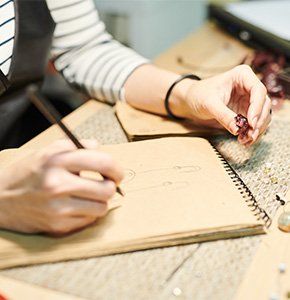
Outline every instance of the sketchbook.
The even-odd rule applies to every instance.
[[[100,146],[102,150],[110,154],[123,164],[125,168],[125,177],[120,186],[125,195],[123,198],[117,192],[109,204],[110,210],[108,214],[89,227],[61,238],[55,238],[42,235],[26,235],[0,230],[0,269],[16,266],[85,258],[153,248],[243,236],[264,233],[266,224],[269,220],[265,212],[259,208],[253,196],[242,181],[212,145],[205,138],[179,137],[155,139],[130,143]],[[96,180],[93,173],[84,171],[81,175]],[[7,165],[9,156],[6,151],[5,156]],[[14,161],[17,153],[13,150]],[[2,157],[0,152],[0,162]]]
[[[189,120],[176,121],[171,118],[150,113],[136,109],[129,105],[120,101],[116,103],[115,109],[116,115],[121,125],[129,140],[130,141],[136,141],[155,138],[175,136],[185,136],[208,137],[224,134],[228,134],[226,130],[220,129],[220,130],[199,126],[193,123],[193,121]]]

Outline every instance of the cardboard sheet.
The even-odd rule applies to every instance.
[[[189,120],[179,121],[181,120],[176,121],[170,118],[145,112],[134,108],[128,104],[119,101],[115,107],[116,114],[119,121],[124,130],[127,135],[129,140],[134,141],[147,139],[154,138],[174,136],[199,136],[206,137],[214,135],[228,134],[226,130],[214,130],[211,128],[198,126]]]

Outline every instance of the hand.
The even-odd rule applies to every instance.
[[[0,228],[27,233],[46,232],[58,234],[68,233],[93,223],[97,218],[105,215],[108,211],[107,202],[114,194],[117,186],[123,178],[123,170],[111,156],[97,150],[97,142],[92,140],[82,141],[86,149],[76,149],[71,141],[60,140],[31,155],[11,166],[0,171]],[[79,174],[81,170],[95,171],[106,177],[106,180],[97,181],[80,177]]]
[[[246,135],[238,137],[239,142],[247,146],[254,144],[260,139],[265,132],[271,120],[270,110],[271,108],[271,100],[268,98],[266,89],[248,65],[240,65],[229,71],[213,77],[199,81],[194,82],[188,90],[186,100],[189,111],[189,117],[199,124],[218,128],[222,126],[234,135],[238,134],[238,130],[234,118],[239,113],[247,117],[250,127]]]

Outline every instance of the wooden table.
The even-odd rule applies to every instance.
[[[0,277],[16,279],[23,283],[57,292],[64,297],[79,297],[83,299],[177,299],[205,300],[210,299],[221,300],[234,299],[236,294],[253,258],[265,236],[255,236],[163,248],[82,260],[16,268],[0,271]],[[285,195],[289,187],[289,164],[290,134],[289,103],[285,102],[282,110],[274,114],[272,125],[268,132],[258,144],[246,149],[240,146],[234,138],[226,138],[220,137],[215,140],[217,147],[252,191],[258,202],[273,219],[279,205],[274,197],[278,192]],[[156,64],[183,74],[193,72],[203,77],[208,76],[237,64],[252,51],[211,24],[207,24],[204,28],[183,41],[155,60]],[[67,124],[71,126],[80,138],[95,137],[102,143],[121,143],[128,142],[114,114],[113,108],[94,101],[89,101],[66,118]],[[40,148],[55,139],[64,136],[57,126],[53,126],[23,146],[25,148]],[[264,167],[266,163],[272,163],[271,178],[277,177],[277,183],[272,182],[270,177],[265,178]],[[178,63],[177,56],[182,57],[184,61],[191,59],[190,68]],[[52,296],[47,299],[60,299]]]

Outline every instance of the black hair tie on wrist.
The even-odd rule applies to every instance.
[[[188,75],[186,75],[182,76],[175,81],[170,87],[167,92],[165,99],[165,108],[167,112],[168,115],[172,118],[178,120],[184,120],[184,118],[178,117],[174,115],[171,111],[169,107],[169,97],[173,88],[175,87],[175,85],[184,79],[188,79],[187,78],[195,80],[201,80],[198,76],[190,74]]]

